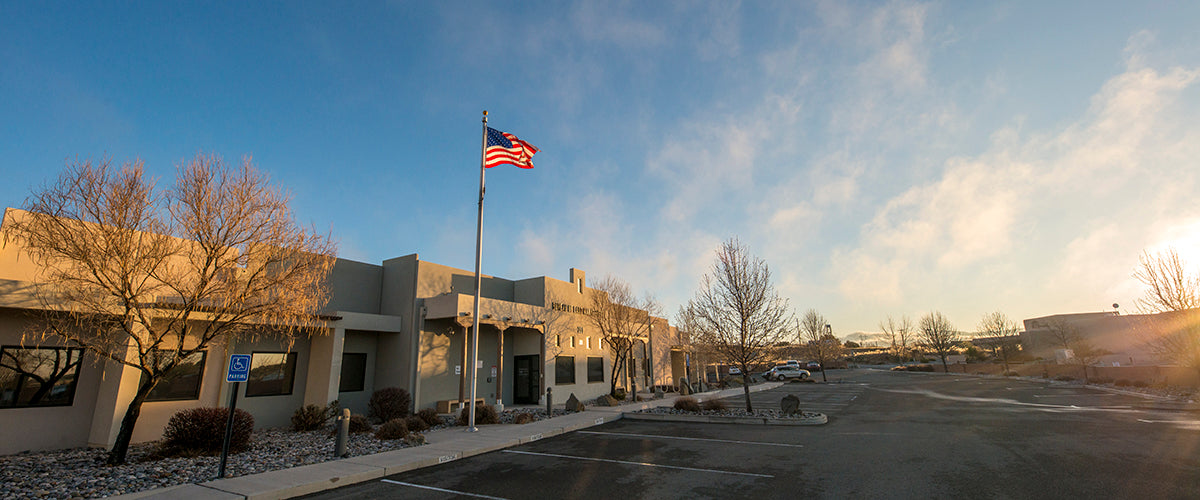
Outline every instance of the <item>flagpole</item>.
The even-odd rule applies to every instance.
[[[468,427],[467,432],[474,432],[478,430],[475,425],[476,409],[478,350],[480,319],[481,267],[482,245],[482,228],[483,206],[485,191],[485,170],[487,139],[487,111],[484,109],[482,120],[482,135],[480,173],[480,184],[478,206],[477,233],[475,271],[475,290],[472,316],[473,324],[471,339],[471,353],[469,358],[470,366],[469,370],[471,382]]]

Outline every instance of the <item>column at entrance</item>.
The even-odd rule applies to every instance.
[[[504,411],[503,400],[504,360],[504,334],[508,327],[508,323],[502,323],[497,325],[498,346],[497,351],[497,370],[495,378],[496,390],[495,406],[498,413]]]

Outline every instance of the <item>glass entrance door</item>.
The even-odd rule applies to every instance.
[[[540,378],[539,355],[514,356],[514,371],[513,404],[538,404],[540,393]]]

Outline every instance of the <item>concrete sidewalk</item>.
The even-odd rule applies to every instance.
[[[624,412],[673,405],[679,394],[668,397],[613,407],[592,406],[583,411],[521,425],[503,424],[478,426],[478,432],[470,433],[461,427],[442,429],[426,433],[426,445],[284,469],[263,473],[149,490],[110,498],[123,499],[284,499],[371,480],[398,473],[448,462],[586,428],[621,419]],[[742,387],[695,394],[697,400],[718,399],[743,394]],[[782,383],[762,383],[749,388],[753,392],[775,388]]]

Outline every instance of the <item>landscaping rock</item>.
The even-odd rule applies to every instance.
[[[619,406],[620,402],[611,395],[604,395],[598,398],[597,397],[595,404],[598,406],[603,406],[610,407]]]
[[[781,398],[780,408],[781,406],[781,412],[785,415],[795,415],[800,413],[800,409],[799,407],[800,401],[797,396],[790,394]]]
[[[567,411],[574,412],[580,412],[584,411],[584,406],[572,392],[565,404]]]

